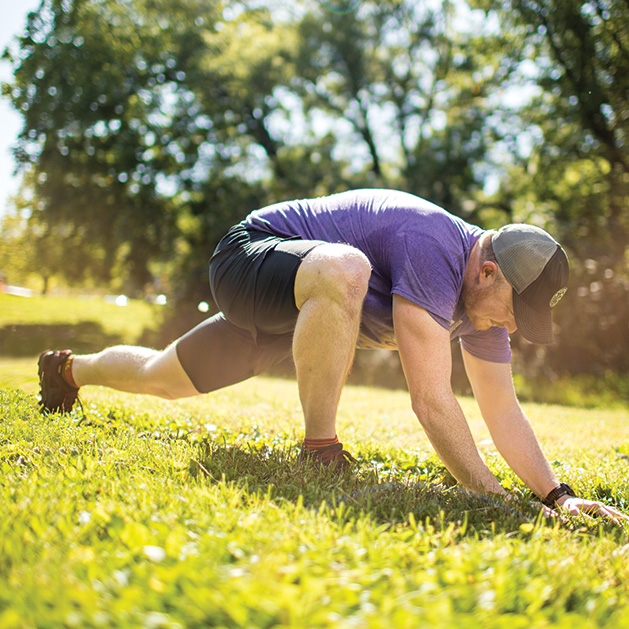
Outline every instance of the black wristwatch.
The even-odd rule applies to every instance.
[[[574,491],[570,486],[565,483],[561,483],[556,487],[542,500],[542,504],[552,509],[556,504],[558,499],[566,495],[573,497],[577,497]]]

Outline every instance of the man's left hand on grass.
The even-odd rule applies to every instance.
[[[558,512],[565,511],[572,515],[584,514],[590,516],[598,516],[608,518],[617,525],[629,523],[629,517],[614,507],[602,503],[597,501],[593,501],[581,498],[568,496],[556,509]]]

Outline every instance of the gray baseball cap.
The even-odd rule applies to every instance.
[[[513,298],[515,322],[523,336],[532,343],[541,344],[549,344],[553,342],[552,319],[551,312],[566,292],[569,278],[569,264],[566,254],[559,244],[544,230],[530,225],[522,224],[511,224],[502,228],[492,236],[492,246],[498,265],[513,289]]]

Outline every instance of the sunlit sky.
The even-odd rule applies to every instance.
[[[17,192],[19,181],[13,174],[15,168],[15,164],[10,148],[14,144],[21,127],[21,118],[5,98],[0,97],[0,215],[6,211],[9,198]],[[25,27],[27,14],[39,7],[39,0],[0,0],[0,48],[3,52],[6,46],[10,43],[16,34],[21,34]],[[11,78],[11,68],[7,62],[0,62],[0,82],[5,82]]]

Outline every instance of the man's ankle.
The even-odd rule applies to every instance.
[[[62,376],[65,381],[72,387],[78,389],[79,386],[74,379],[72,373],[72,365],[75,357],[72,353],[71,355],[69,355],[64,364],[62,370]]]
[[[336,434],[331,438],[322,439],[318,439],[304,438],[304,447],[309,450],[318,450],[339,443],[338,437]]]

